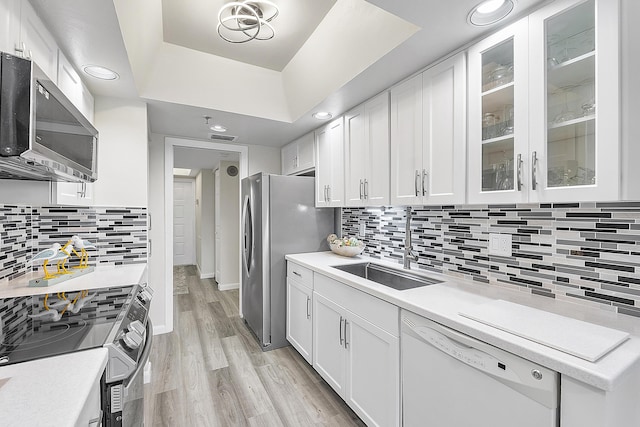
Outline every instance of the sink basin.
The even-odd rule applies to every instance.
[[[404,270],[400,270],[373,263],[368,262],[363,263],[335,266],[333,267],[346,272],[381,284],[397,290],[406,290],[438,283],[442,283],[442,281]]]

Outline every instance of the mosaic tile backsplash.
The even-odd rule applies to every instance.
[[[27,261],[32,255],[56,242],[63,245],[74,234],[95,244],[96,249],[90,251],[89,265],[115,265],[147,262],[147,208],[84,207],[50,206],[39,207],[0,205],[0,282],[17,278],[35,269],[41,269],[39,265],[27,265]],[[67,265],[72,266],[78,264],[74,256]]]
[[[428,207],[413,207],[412,234],[414,250],[419,253],[419,261],[413,267],[470,279],[480,282],[512,287],[544,297],[557,298],[640,317],[640,202],[600,203],[587,203],[495,205],[471,205]],[[365,253],[369,256],[402,262],[406,215],[404,208],[398,207],[377,208],[342,208],[342,235],[357,236],[360,222],[366,222]],[[512,257],[488,255],[488,242],[490,233],[512,234]]]

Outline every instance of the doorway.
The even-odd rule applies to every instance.
[[[164,234],[165,238],[164,253],[164,299],[165,325],[161,332],[170,332],[173,328],[174,309],[173,282],[174,236],[174,202],[173,167],[200,169],[215,169],[215,164],[210,162],[206,165],[176,163],[174,160],[180,157],[180,152],[186,150],[195,150],[198,154],[195,158],[200,161],[206,158],[206,153],[226,153],[228,159],[234,159],[238,167],[238,198],[230,203],[236,203],[239,212],[240,206],[240,180],[248,175],[248,147],[205,141],[190,140],[180,138],[166,137],[164,153],[164,207],[165,227]],[[240,229],[234,239],[240,242]],[[239,244],[237,254],[238,260],[240,256]],[[238,276],[241,269],[238,265]],[[239,313],[242,317],[242,307]],[[196,197],[196,206],[199,201]]]

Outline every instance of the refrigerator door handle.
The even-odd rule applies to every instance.
[[[244,221],[244,225],[243,242],[244,246],[243,251],[246,266],[247,274],[249,274],[252,260],[253,236],[253,221],[251,209],[250,199],[248,196],[245,198]]]

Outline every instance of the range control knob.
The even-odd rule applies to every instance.
[[[140,336],[144,336],[145,334],[145,328],[142,322],[138,320],[135,320],[128,325],[128,330],[137,332]]]
[[[132,350],[139,348],[143,341],[143,337],[135,331],[129,331],[122,337],[122,341],[124,345],[128,348]]]
[[[535,369],[531,371],[531,373],[534,379],[539,380],[541,380],[543,377],[542,373],[539,370]]]

